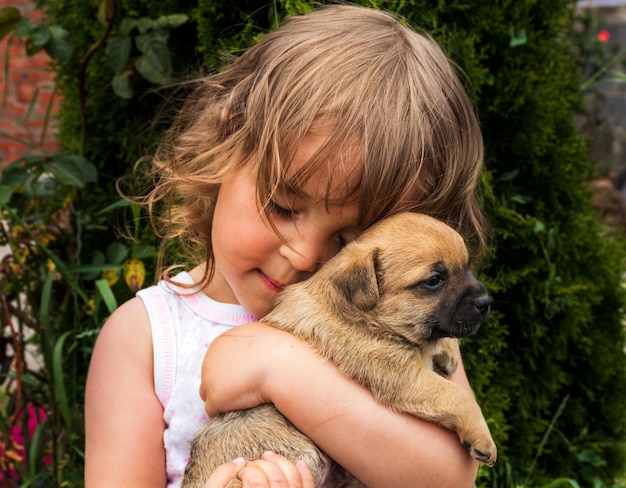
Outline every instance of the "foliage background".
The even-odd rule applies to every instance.
[[[626,379],[623,319],[624,292],[622,286],[626,245],[601,225],[591,205],[588,183],[596,168],[573,121],[582,104],[580,60],[572,56],[575,10],[570,0],[409,0],[356,2],[393,11],[433,34],[458,66],[479,113],[488,153],[481,191],[492,229],[492,247],[482,275],[495,301],[493,317],[475,338],[463,341],[466,369],[500,448],[497,467],[480,472],[478,486],[612,486],[624,470]],[[172,79],[189,79],[205,69],[219,69],[222,51],[238,53],[286,15],[307,11],[314,3],[303,0],[221,2],[217,0],[182,1],[168,0],[39,0],[38,5],[48,9],[49,24],[64,27],[75,53],[67,62],[56,61],[57,82],[63,94],[58,137],[64,148],[61,154],[42,154],[12,166],[0,179],[0,204],[9,225],[1,234],[14,252],[2,266],[3,320],[15,328],[8,336],[17,351],[9,377],[12,387],[5,396],[3,472],[39,485],[82,485],[82,395],[89,355],[99,327],[116,304],[131,296],[145,265],[150,284],[155,244],[135,209],[116,205],[115,181],[151,150],[179,95],[165,89],[153,91],[154,84],[133,70],[134,50],[126,66],[135,93],[128,99],[115,94],[108,83],[113,75],[105,47],[123,31],[122,20],[185,13],[190,21],[168,31],[167,39]],[[42,406],[38,428],[22,453],[8,442],[12,425],[27,429],[28,406]],[[23,349],[33,343],[46,358],[43,370],[33,371],[23,365]],[[120,237],[114,230],[130,216],[135,241]],[[54,164],[74,168],[72,183],[66,173],[54,172]],[[84,69],[84,97],[78,87],[82,65]],[[34,331],[33,339],[23,339],[28,329]]]

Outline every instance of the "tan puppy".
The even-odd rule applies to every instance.
[[[490,301],[485,288],[472,274],[466,247],[461,236],[442,222],[421,214],[403,213],[384,220],[362,234],[306,281],[290,286],[281,294],[276,307],[261,321],[293,334],[309,344],[320,354],[337,365],[343,373],[370,389],[380,403],[396,411],[408,413],[454,430],[474,458],[490,466],[496,461],[496,448],[480,409],[472,395],[441,375],[451,375],[458,366],[450,337],[463,337],[474,334],[490,313]],[[316,478],[316,486],[328,486],[333,464],[308,438],[298,431],[270,404],[257,408],[220,415],[208,422],[193,442],[183,484],[185,488],[201,488],[216,466],[241,456],[256,460],[267,450],[282,454],[294,462],[299,459],[305,460]],[[335,469],[331,477],[335,480],[340,469]],[[238,481],[232,481],[229,487],[241,486]]]

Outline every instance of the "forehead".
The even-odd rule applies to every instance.
[[[357,144],[354,143],[344,147],[333,147],[330,143],[331,138],[328,132],[315,132],[311,131],[305,135],[296,147],[285,168],[281,184],[282,191],[309,200],[313,203],[326,202],[327,205],[352,203],[357,200],[362,171],[362,164]]]
[[[386,264],[403,268],[407,270],[411,268],[420,270],[431,269],[437,264],[449,269],[455,268],[462,269],[469,265],[469,256],[463,239],[459,233],[443,223],[419,214],[406,213],[397,215],[381,222],[371,234],[371,245],[388,250],[387,257],[394,257]]]

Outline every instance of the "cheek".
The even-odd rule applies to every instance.
[[[259,216],[259,212],[253,197],[244,198],[245,195],[239,195],[227,186],[219,195],[216,204],[211,232],[214,246],[223,245],[237,247],[241,242],[249,239],[255,235],[264,236],[265,232],[266,224],[262,216]]]
[[[393,290],[395,291],[381,290],[381,300],[378,306],[378,312],[385,321],[399,328],[409,326],[413,324],[423,322],[431,312],[430,308],[426,306],[425,301],[412,291],[404,290]]]
[[[257,261],[266,259],[272,253],[278,249],[281,242],[273,230],[258,217],[251,219],[244,218],[240,215],[234,215],[229,219],[224,219],[219,226],[214,226],[214,238],[213,243],[216,256],[221,255],[235,266],[258,266]]]

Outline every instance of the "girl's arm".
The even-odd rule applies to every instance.
[[[92,356],[87,380],[85,408],[86,429],[85,482],[86,488],[114,487],[153,488],[166,486],[165,454],[163,443],[163,410],[154,390],[152,341],[148,318],[143,304],[139,298],[134,298],[117,309],[105,324],[97,340]]]
[[[203,363],[201,394],[206,403],[207,413],[212,416],[221,411],[240,409],[271,402],[288,418],[336,461],[371,488],[403,485],[425,487],[473,487],[478,466],[462,446],[456,434],[432,423],[404,414],[395,413],[377,403],[369,391],[341,374],[336,367],[316,354],[307,345],[285,332],[258,323],[238,327],[222,335],[212,343]],[[451,380],[470,390],[462,365]]]

